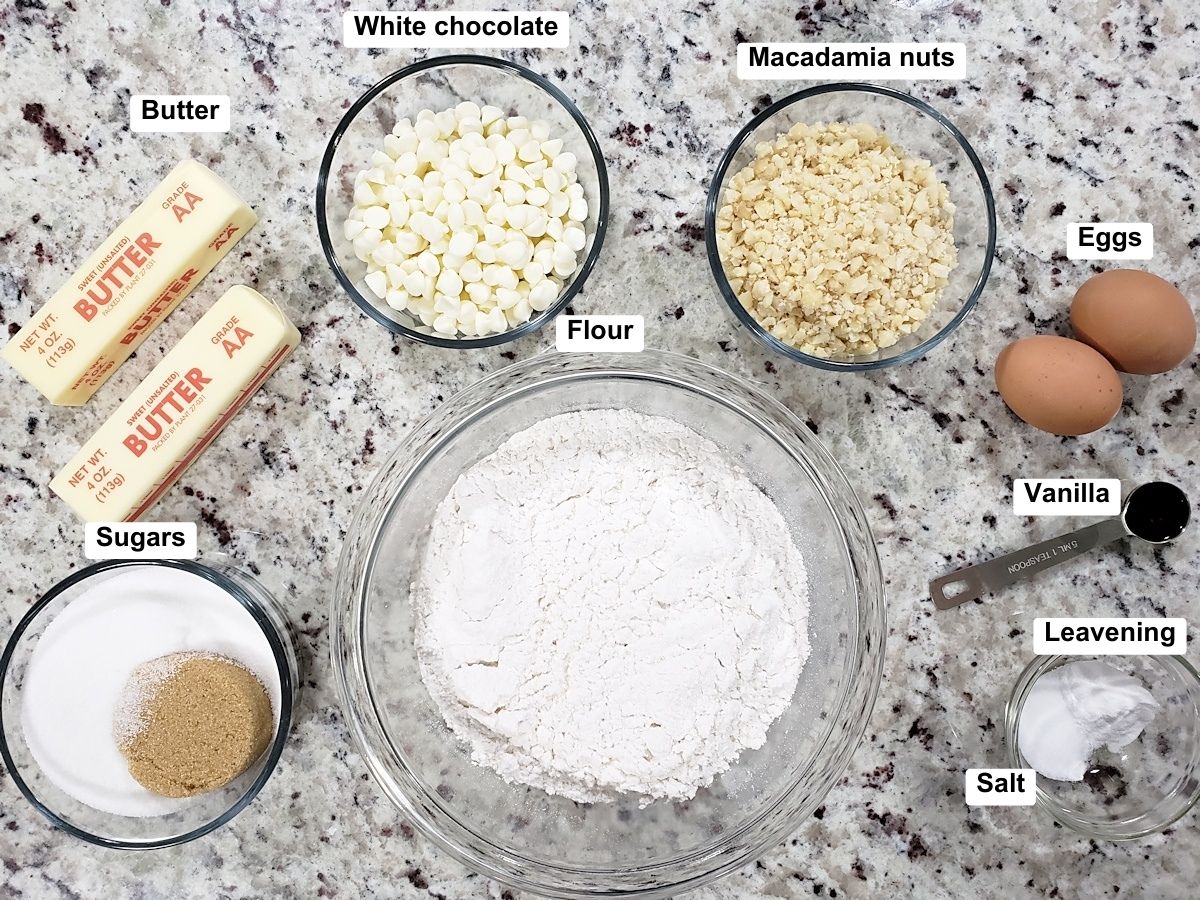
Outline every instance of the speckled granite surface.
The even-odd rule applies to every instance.
[[[967,810],[961,796],[963,767],[1003,763],[1000,736],[1004,696],[1029,655],[1034,611],[1194,615],[1200,577],[1194,535],[1166,552],[1116,547],[980,607],[934,616],[925,582],[945,568],[1067,527],[1053,520],[1021,521],[1010,515],[1010,479],[1052,473],[1174,479],[1198,496],[1196,359],[1168,376],[1127,382],[1127,408],[1110,428],[1088,439],[1062,440],[1035,433],[1009,416],[991,387],[990,360],[1012,336],[1064,330],[1067,301],[1088,265],[1064,260],[1063,223],[1093,217],[1155,222],[1158,273],[1200,296],[1200,230],[1194,206],[1200,173],[1200,32],[1183,4],[1097,2],[992,4],[927,0],[844,4],[617,3],[575,5],[572,49],[517,55],[576,97],[601,137],[614,193],[608,245],[576,309],[645,314],[649,344],[694,355],[754,380],[808,420],[854,481],[874,527],[889,594],[889,640],[884,687],[862,746],[818,815],[760,861],[694,897],[1192,897],[1200,877],[1200,840],[1193,816],[1164,836],[1121,846],[1087,842],[1028,810]],[[0,122],[7,137],[0,177],[0,322],[12,331],[178,157],[191,155],[223,172],[259,212],[260,225],[84,410],[51,409],[7,368],[0,375],[0,511],[7,561],[0,618],[4,633],[37,595],[83,562],[74,519],[46,488],[49,477],[225,286],[246,279],[289,308],[307,341],[157,508],[158,518],[198,520],[204,560],[227,554],[286,600],[301,630],[306,679],[295,732],[280,769],[250,810],[217,834],[176,850],[128,856],[85,846],[51,830],[0,776],[0,896],[343,896],[498,898],[503,889],[468,873],[415,832],[378,793],[348,742],[329,673],[325,590],[357,498],[384,457],[439,400],[496,368],[549,347],[549,333],[501,350],[455,354],[395,342],[348,303],[320,258],[312,207],[318,157],[344,106],[377,78],[414,58],[407,52],[348,51],[340,45],[340,3],[124,4],[19,0],[0,9]],[[741,39],[966,40],[971,55],[967,82],[915,84],[914,90],[950,115],[974,143],[993,179],[1001,231],[995,269],[979,309],[952,340],[912,367],[841,379],[774,358],[733,327],[710,284],[701,240],[702,200],[718,155],[751,110],[789,90],[789,83],[740,83],[733,74],[735,40]],[[126,127],[129,91],[230,93],[236,110],[230,135],[133,136]]]

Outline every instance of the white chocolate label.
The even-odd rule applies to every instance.
[[[360,10],[343,13],[343,39],[346,47],[403,49],[426,48],[564,48],[569,47],[569,20],[567,11],[518,11],[392,12]]]
[[[300,334],[273,303],[246,286],[232,287],[187,333],[52,481],[50,487],[86,521],[134,521],[147,511],[200,454],[298,343]]]
[[[968,806],[1033,806],[1036,802],[1036,772],[1032,769],[992,768],[994,769],[967,769],[965,776],[965,801]]]
[[[1121,483],[1119,479],[1015,479],[1013,489],[1013,513],[1022,516],[1115,516],[1121,512]]]
[[[961,79],[966,78],[966,58],[965,43],[742,43],[737,46],[737,77],[746,80],[817,80],[840,79],[899,80]]]
[[[194,559],[198,556],[197,541],[197,525],[192,522],[135,523],[101,522],[84,525],[84,548],[85,557],[90,560],[126,559]]]
[[[1187,638],[1186,621],[1182,618],[1127,619],[1119,618],[1036,618],[1034,622],[1033,648],[1035,653],[1041,655],[1181,655],[1187,652]]]
[[[562,352],[641,352],[644,348],[644,318],[639,315],[601,315],[573,316],[561,315],[556,318],[556,349]]]
[[[1067,258],[1073,260],[1151,260],[1153,256],[1153,227],[1151,223],[1128,222],[1110,222],[1086,223],[1072,222],[1067,225]]]
[[[159,132],[169,133],[180,132],[228,132],[230,128],[230,98],[225,95],[151,95],[133,94],[129,100],[130,130],[136,133]]]

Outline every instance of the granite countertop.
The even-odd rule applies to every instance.
[[[1089,842],[1030,810],[965,807],[962,769],[1005,763],[1000,741],[1005,695],[1031,653],[1029,632],[1035,612],[1186,616],[1200,580],[1194,534],[1167,551],[1115,546],[982,605],[935,616],[925,584],[946,568],[1065,529],[1073,523],[1011,515],[1011,479],[1057,473],[1176,481],[1198,497],[1196,358],[1167,376],[1127,380],[1126,407],[1111,427],[1085,439],[1059,439],[1035,432],[1010,416],[992,387],[991,360],[1015,335],[1064,332],[1070,295],[1091,266],[1064,259],[1064,223],[1095,218],[1156,224],[1155,272],[1200,296],[1200,231],[1195,208],[1200,170],[1200,32],[1184,4],[1097,2],[985,4],[976,0],[738,4],[615,1],[571,4],[572,48],[510,55],[555,79],[591,119],[608,161],[613,207],[604,255],[575,306],[578,311],[643,313],[649,345],[692,355],[753,380],[807,420],[855,484],[876,536],[889,598],[885,682],[861,747],[815,817],[757,862],[694,897],[1194,896],[1200,877],[1200,831],[1191,817],[1166,834],[1125,845]],[[232,283],[247,281],[285,306],[302,327],[305,343],[157,507],[156,518],[199,522],[202,561],[225,557],[251,570],[286,603],[299,629],[304,682],[295,729],[280,767],[255,803],[228,827],[179,849],[131,855],[83,845],[52,829],[0,776],[0,897],[374,896],[469,898],[513,896],[456,864],[415,831],[378,792],[348,740],[328,664],[327,587],[358,498],[385,457],[442,400],[485,374],[550,347],[551,330],[495,351],[443,352],[392,339],[349,303],[321,258],[313,215],[317,165],[330,131],[350,101],[378,78],[417,57],[408,52],[348,50],[341,45],[340,4],[232,3],[91,4],[22,0],[0,9],[5,164],[0,172],[0,322],[12,332],[179,157],[191,155],[224,174],[258,211],[261,223],[84,409],[51,408],[7,367],[0,371],[0,450],[6,565],[0,628],[5,633],[36,597],[83,562],[77,521],[47,488],[50,477],[194,320]],[[836,377],[774,357],[733,324],[711,285],[702,243],[702,202],[719,154],[751,113],[797,85],[737,80],[734,45],[741,39],[966,41],[968,80],[901,84],[947,113],[975,145],[993,181],[1001,233],[991,280],[978,308],[953,339],[914,366]],[[229,135],[131,135],[127,122],[128,93],[229,93],[235,102]]]

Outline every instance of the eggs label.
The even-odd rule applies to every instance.
[[[601,315],[573,316],[561,315],[556,318],[556,349],[561,352],[641,352],[644,348],[644,318],[639,315]]]
[[[129,523],[116,522],[91,522],[84,526],[84,556],[90,560],[125,559],[163,560],[168,559],[194,559],[198,556],[197,541],[197,525],[193,522]]]
[[[970,806],[1033,806],[1036,802],[1036,772],[1032,769],[1021,769],[993,768],[991,769],[966,769],[964,790],[966,804]]]
[[[1150,260],[1153,256],[1153,226],[1149,223],[1126,222],[1074,223],[1067,225],[1067,258],[1073,260]]]
[[[1121,509],[1121,484],[1119,479],[1015,479],[1013,489],[1013,513],[1022,516],[1119,516]]]
[[[1126,619],[1122,618],[1059,618],[1039,617],[1034,619],[1033,640],[1033,653],[1041,655],[1184,655],[1187,648],[1187,631],[1185,618]]]

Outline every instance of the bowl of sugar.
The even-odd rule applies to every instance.
[[[0,754],[16,785],[32,806],[58,827],[81,840],[118,849],[151,849],[185,843],[222,826],[247,807],[265,784],[280,759],[290,726],[298,680],[296,656],[286,619],[276,601],[257,581],[230,566],[212,567],[188,561],[114,561],[88,565],[50,589],[18,623],[0,659]]]

